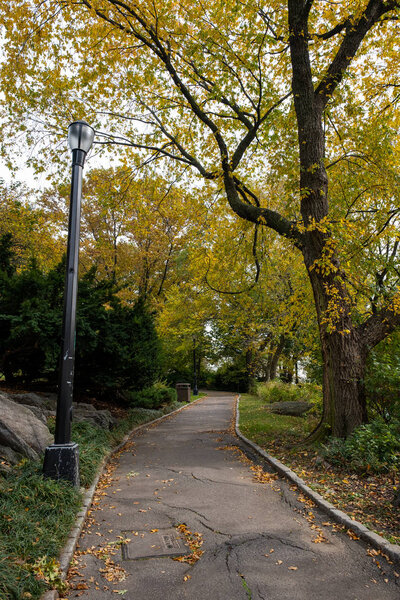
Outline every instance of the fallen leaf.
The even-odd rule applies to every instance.
[[[299,568],[295,566],[291,566],[287,568],[290,570],[294,570],[294,571],[298,569]]]

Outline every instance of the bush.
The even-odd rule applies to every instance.
[[[160,349],[153,316],[140,298],[133,307],[123,304],[116,295],[117,289],[107,280],[97,281],[96,269],[92,268],[80,279],[78,295],[75,376],[75,387],[96,394],[105,394],[111,398],[124,388],[137,390],[150,385],[158,378]],[[0,329],[2,333],[0,340],[0,369],[9,383],[18,378],[28,383],[38,378],[56,381],[60,348],[65,266],[64,261],[47,273],[40,271],[33,261],[25,271],[18,272],[12,268],[11,238],[0,239]]]
[[[127,395],[132,406],[137,407],[142,407],[148,409],[158,409],[165,405],[169,405],[177,401],[177,393],[175,389],[167,387],[164,383],[158,382],[152,386],[142,389],[141,391],[131,392]]]
[[[159,356],[160,348],[153,317],[143,300],[139,299],[133,307],[124,305],[114,296],[109,293],[100,298],[100,302],[94,303],[91,297],[95,291],[90,285],[88,293],[84,294],[85,289],[82,285],[80,306],[78,311],[77,330],[76,384],[81,388],[108,395],[114,395],[119,390],[128,389],[139,390],[152,384],[156,379],[159,372]]]
[[[288,401],[304,401],[312,403],[317,410],[322,406],[322,390],[321,386],[311,383],[297,384],[290,384],[284,383],[278,380],[256,384],[256,394],[259,399],[265,403],[270,403]]]
[[[365,474],[397,471],[400,466],[400,421],[393,421],[388,424],[379,418],[370,423],[356,428],[347,439],[332,438],[323,448],[323,455],[331,464]]]
[[[379,416],[388,421],[392,418],[400,418],[400,344],[399,333],[394,333],[391,338],[383,341],[368,356],[365,384],[369,412],[372,417]]]

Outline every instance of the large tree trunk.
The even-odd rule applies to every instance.
[[[303,256],[313,290],[317,313],[324,368],[324,409],[320,432],[329,429],[335,436],[346,437],[354,428],[366,420],[366,410],[363,384],[366,356],[360,335],[355,328],[351,318],[352,303],[338,259],[328,219],[329,210],[328,195],[328,179],[324,163],[324,147],[325,141],[322,118],[325,102],[323,95],[314,90],[308,48],[309,37],[307,24],[308,16],[304,4],[293,0],[289,0],[289,18],[291,33],[290,41],[293,72],[292,88],[297,119],[300,156],[300,180],[301,212],[304,230]]]
[[[324,405],[323,419],[325,430],[329,429],[335,437],[346,437],[358,426],[367,421],[366,401],[364,385],[364,379],[366,363],[366,356],[360,349],[360,343],[354,330],[348,334],[344,334],[337,332],[321,335],[321,341],[324,369],[323,373],[324,379],[323,383]]]
[[[351,313],[352,304],[336,259],[333,245],[331,245],[331,268],[323,269],[316,268],[315,250],[322,244],[320,256],[323,256],[327,241],[317,234],[313,238],[313,244],[304,250],[304,257],[314,294],[318,322],[323,363],[323,416],[315,437],[329,432],[338,437],[346,437],[358,426],[367,421],[366,399],[364,385],[364,380],[368,347],[362,332],[354,326]]]

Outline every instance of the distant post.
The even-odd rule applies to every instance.
[[[79,486],[79,449],[76,443],[71,442],[71,430],[75,350],[76,314],[78,279],[82,177],[86,156],[92,145],[94,138],[94,129],[83,121],[77,121],[70,124],[68,130],[68,141],[72,154],[72,172],[67,253],[67,259],[64,298],[63,324],[56,420],[55,442],[46,448],[43,469],[44,475],[57,480],[69,480],[74,486]]]

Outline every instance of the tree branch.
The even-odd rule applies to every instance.
[[[326,71],[326,73],[315,90],[315,97],[321,111],[325,107],[329,99],[338,85],[341,81],[344,73],[352,61],[368,31],[378,22],[383,15],[391,11],[399,6],[398,0],[390,0],[386,3],[381,0],[370,0],[363,13],[356,23],[349,22],[346,28],[346,33],[336,55]]]
[[[397,327],[400,325],[399,296],[397,295],[379,311],[373,314],[363,323],[356,328],[365,351],[368,352],[381,341]]]

